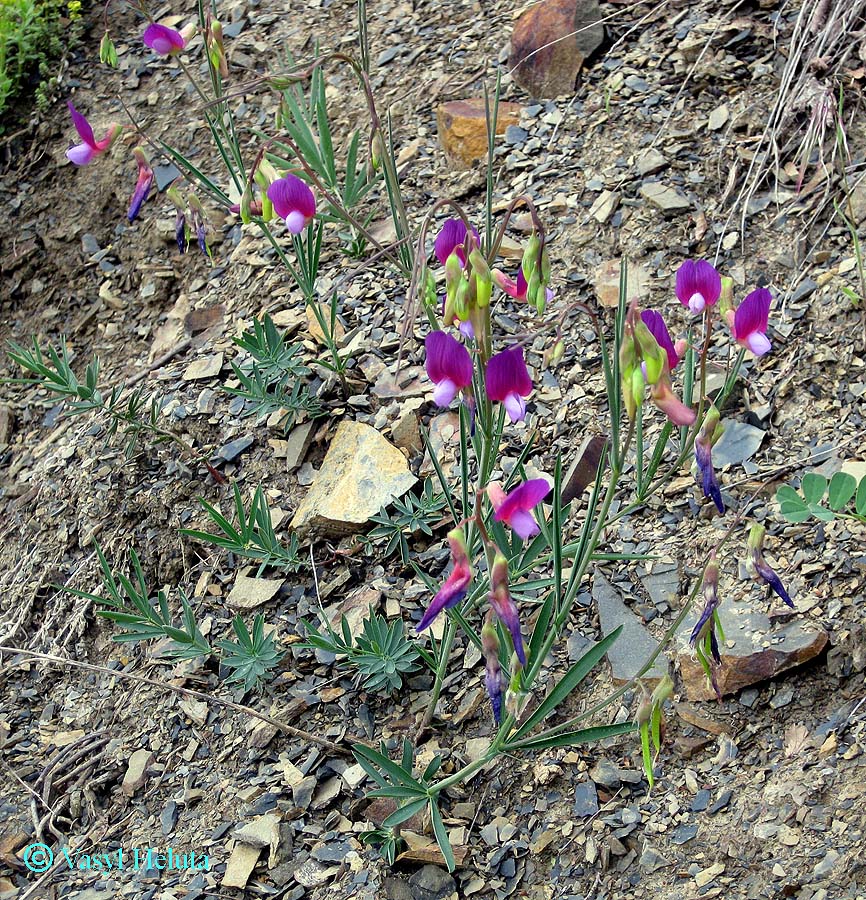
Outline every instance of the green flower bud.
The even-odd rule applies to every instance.
[[[99,57],[101,62],[110,66],[117,69],[118,63],[118,58],[115,46],[107,31],[102,38],[99,49]]]

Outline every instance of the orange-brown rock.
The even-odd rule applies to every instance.
[[[469,98],[462,100],[450,101],[440,105],[437,110],[437,124],[440,143],[447,156],[453,161],[469,168],[487,155],[488,141],[484,98]],[[497,135],[503,134],[509,125],[516,125],[519,121],[521,106],[515,103],[499,102],[496,131]]]
[[[515,25],[511,41],[509,68],[513,70],[515,81],[535,99],[551,99],[560,95],[573,93],[577,77],[587,57],[597,50],[604,40],[604,28],[601,23],[602,15],[596,0],[542,0],[520,16]]]
[[[754,595],[738,600],[724,599],[718,609],[726,641],[720,641],[721,664],[716,673],[717,684],[723,696],[732,694],[748,686],[770,679],[787,670],[811,660],[823,650],[828,641],[828,634],[813,622],[797,617],[785,624],[772,624],[764,611],[766,605]],[[697,607],[686,621],[680,634],[678,660],[686,695],[691,700],[708,700],[715,697],[698,660],[687,641],[700,612]]]

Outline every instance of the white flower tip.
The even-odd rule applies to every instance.
[[[690,298],[688,302],[689,309],[696,315],[700,314],[706,306],[704,296],[696,292]]]

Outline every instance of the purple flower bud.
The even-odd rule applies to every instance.
[[[524,420],[527,408],[523,399],[531,393],[533,385],[525,364],[522,346],[516,345],[491,357],[487,364],[486,375],[486,390],[489,399],[494,402],[502,402],[512,423]]]
[[[709,263],[703,260],[685,260],[677,270],[675,294],[682,304],[687,307],[696,315],[701,313],[705,307],[714,305],[718,300],[721,293],[721,277],[715,268]]]
[[[648,309],[641,312],[641,318],[659,345],[667,353],[669,371],[673,371],[680,360],[664,320],[660,313]]]
[[[714,502],[720,514],[724,514],[725,510],[718,481],[715,474],[712,461],[712,447],[721,435],[723,429],[719,425],[720,415],[714,404],[708,410],[695,441],[695,456],[697,465],[702,477],[702,487],[705,496]]]
[[[766,529],[759,523],[754,523],[751,527],[747,543],[748,555],[746,561],[746,567],[750,575],[757,581],[766,583],[789,607],[796,608],[779,577],[764,559],[762,551],[762,547]]]
[[[151,23],[145,30],[142,36],[143,43],[160,55],[174,55],[184,49],[186,43],[181,33],[174,29],[157,23]]]
[[[719,605],[718,590],[718,580],[719,572],[718,565],[713,555],[705,570],[702,588],[705,602],[704,608],[690,636],[690,642],[693,647],[709,630],[711,637],[711,650],[714,658],[717,663],[721,662],[718,644],[715,636],[714,615]]]
[[[472,383],[473,369],[471,357],[465,347],[450,335],[442,331],[433,331],[428,334],[425,340],[426,358],[426,370],[430,379],[435,385],[433,398],[438,406],[447,407],[459,391],[465,389]]]
[[[461,265],[465,265],[467,256],[465,249],[467,237],[467,229],[462,219],[453,218],[446,220],[435,240],[434,247],[435,254],[440,264],[444,266],[449,256],[455,251]],[[476,247],[480,245],[480,239],[477,231],[473,228],[472,233]]]
[[[766,354],[771,348],[771,343],[766,335],[768,324],[768,316],[772,298],[771,292],[765,288],[758,288],[747,296],[737,308],[734,314],[733,335],[736,342],[758,356]]]
[[[511,636],[514,650],[522,666],[526,667],[526,659],[517,607],[510,595],[508,588],[508,562],[502,554],[496,553],[490,575],[491,587],[489,598],[492,610],[508,631]]]
[[[136,186],[129,205],[128,214],[128,221],[132,222],[138,215],[141,207],[147,198],[154,180],[154,173],[150,166],[146,155],[141,147],[137,147],[133,151],[138,167],[138,176]]]
[[[277,214],[285,220],[289,232],[293,234],[300,234],[313,218],[316,212],[316,202],[312,191],[306,183],[296,176],[290,173],[272,182],[268,187],[266,193]]]
[[[180,253],[185,253],[187,249],[186,224],[186,218],[184,210],[178,209],[176,216],[175,231],[175,237]]]
[[[485,660],[485,684],[491,703],[495,724],[500,724],[503,697],[504,679],[499,660],[499,653],[500,647],[497,633],[490,614],[488,614],[481,632],[481,640],[482,650]]]
[[[449,532],[447,537],[451,550],[451,557],[454,567],[451,573],[433,599],[416,628],[419,633],[427,628],[443,609],[452,608],[462,601],[465,596],[472,578],[472,574],[462,530],[456,528]]]

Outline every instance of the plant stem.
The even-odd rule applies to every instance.
[[[444,680],[451,651],[457,630],[457,624],[454,618],[448,617],[444,636],[440,646],[438,663],[430,700],[418,730],[420,734],[431,724],[439,698]]]

